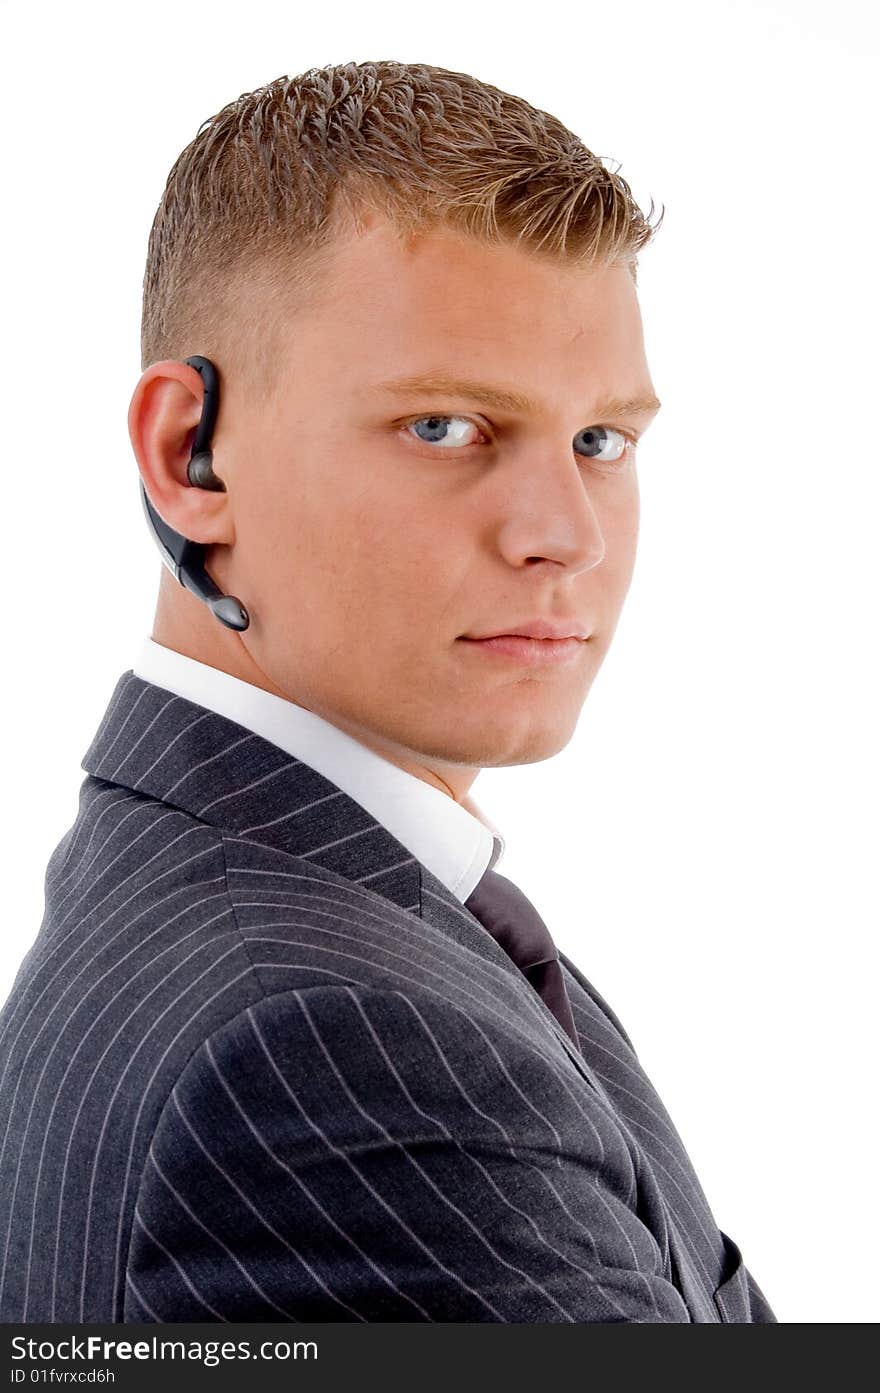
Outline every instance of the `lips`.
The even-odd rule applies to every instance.
[[[534,620],[516,621],[508,626],[478,635],[464,635],[463,637],[477,641],[493,638],[516,636],[533,639],[556,640],[575,638],[584,640],[589,637],[589,632],[585,625],[573,619],[557,620],[543,618]]]
[[[571,636],[564,638],[547,639],[513,634],[503,634],[479,639],[464,637],[459,641],[468,649],[475,653],[489,656],[495,660],[513,661],[522,665],[538,667],[555,666],[572,662],[584,652],[586,644],[585,640]]]

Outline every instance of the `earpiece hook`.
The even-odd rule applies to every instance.
[[[237,597],[223,594],[205,570],[205,546],[187,539],[168,526],[152,506],[141,478],[140,492],[147,523],[157,545],[163,562],[179,582],[207,605],[220,622],[233,630],[242,631],[248,628],[250,620],[247,609]],[[211,442],[219,405],[219,375],[213,363],[203,355],[193,355],[184,360],[201,374],[204,386],[202,409],[187,468],[187,476],[191,486],[205,488],[215,491],[225,491],[225,483],[214,474]]]

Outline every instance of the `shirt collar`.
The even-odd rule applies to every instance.
[[[504,837],[469,795],[461,802],[387,760],[326,719],[286,699],[146,638],[133,667],[135,675],[219,714],[266,739],[327,777],[380,822],[462,902],[466,900],[487,869],[493,868],[505,849]]]

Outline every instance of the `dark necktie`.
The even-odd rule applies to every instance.
[[[487,870],[464,903],[508,954],[547,1005],[576,1046],[580,1048],[579,1041],[556,947],[548,928],[524,893],[506,877],[492,870]]]

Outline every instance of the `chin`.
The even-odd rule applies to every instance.
[[[511,729],[506,733],[497,721],[482,731],[473,731],[470,739],[463,743],[460,731],[457,740],[451,742],[443,756],[446,760],[476,768],[506,767],[539,762],[550,758],[559,753],[569,742],[574,731],[574,724],[562,723],[549,727],[534,727],[530,729]]]

